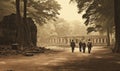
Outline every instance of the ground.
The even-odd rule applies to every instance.
[[[79,50],[80,49],[76,48],[74,53],[71,53],[71,49],[70,48],[58,47],[48,47],[55,50],[62,50],[58,52],[57,52],[41,54],[39,54],[32,56],[24,56],[18,55],[20,56],[1,57],[0,60],[0,71],[120,71],[120,54],[113,54],[111,50],[111,49],[99,46],[94,46],[92,50],[92,53],[90,54],[88,54],[87,50],[86,53],[79,52]]]

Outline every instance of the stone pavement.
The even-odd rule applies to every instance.
[[[17,71],[120,71],[120,54],[113,54],[109,48],[95,46],[92,50],[92,53],[91,54],[79,52],[79,50],[80,49],[76,48],[74,53],[71,53],[71,49],[70,48],[58,47],[48,47],[53,49],[55,50],[59,50],[59,48],[62,52],[53,53],[47,54],[41,54],[29,57],[22,56],[18,56],[6,58],[0,58],[0,71],[10,71],[8,70]]]

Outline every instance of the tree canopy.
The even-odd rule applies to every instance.
[[[83,18],[85,18],[86,19],[85,24],[86,25],[88,26],[91,25],[88,29],[90,33],[93,29],[93,31],[100,31],[102,32],[106,30],[106,27],[110,26],[108,27],[113,28],[114,28],[114,0],[70,0],[76,2],[77,2],[77,6],[79,10],[78,14],[79,13],[80,13],[84,11],[85,11],[85,15],[84,13]],[[97,30],[96,29],[97,27]]]
[[[57,16],[58,14],[59,16],[59,11],[61,8],[60,4],[57,4],[59,3],[55,0],[28,0],[27,7],[27,16],[32,17],[37,23],[41,25],[41,24],[45,23],[49,20],[56,20]],[[15,13],[15,0],[0,0],[0,11],[1,9],[0,16],[1,14],[0,20],[4,17],[2,16],[10,15],[8,14]],[[23,4],[23,0],[20,0],[21,4],[21,5],[20,9],[21,9],[21,13],[23,14],[23,9],[22,9],[24,5],[22,5]]]
[[[40,24],[46,23],[48,20],[56,20],[57,16],[58,14],[59,16],[59,11],[61,8],[59,3],[58,5],[58,2],[54,0],[29,0],[28,7],[29,5],[28,10],[28,14],[29,16],[34,18],[36,21],[37,22]]]

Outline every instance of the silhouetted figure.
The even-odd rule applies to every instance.
[[[92,43],[89,38],[87,45],[88,49],[88,53],[91,53]]]
[[[86,47],[86,43],[84,42],[82,43],[83,53],[85,53]]]
[[[82,42],[80,40],[79,45],[79,50],[81,53],[82,49]]]
[[[74,50],[75,46],[76,46],[74,41],[72,39],[72,43],[71,41],[70,45],[72,49],[72,52],[74,52]]]

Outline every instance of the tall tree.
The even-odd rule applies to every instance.
[[[20,0],[16,0],[16,11],[18,21],[17,19],[18,22],[21,16],[20,13]]]
[[[21,42],[23,41],[19,39],[21,35],[20,36],[21,32],[20,27],[18,27],[18,25],[21,25],[21,19],[20,6],[20,0],[16,0],[16,26],[17,24],[18,29],[16,31],[16,37],[15,42],[21,41]],[[21,39],[22,39],[22,38],[21,37]]]
[[[26,21],[27,15],[27,0],[23,0],[24,4],[24,18]]]
[[[80,12],[84,10],[86,10],[86,12],[83,16],[83,18],[86,18],[87,19],[85,23],[86,25],[90,24],[94,24],[93,23],[96,25],[99,25],[95,23],[100,23],[102,23],[100,22],[106,20],[106,24],[111,25],[109,24],[113,24],[112,28],[113,26],[114,28],[114,23],[113,23],[111,23],[112,19],[113,21],[114,22],[114,9],[115,11],[115,34],[116,32],[115,36],[116,40],[114,41],[116,41],[115,48],[115,52],[120,52],[120,40],[119,35],[120,37],[120,32],[118,27],[120,27],[119,21],[120,17],[119,13],[120,9],[120,4],[119,6],[120,1],[118,0],[70,0],[73,1],[77,2],[78,5],[77,5],[79,9],[79,13]],[[103,24],[105,24],[104,22]]]
[[[119,22],[120,18],[120,13],[119,15],[120,9],[120,0],[114,0],[114,4],[115,16],[115,36],[116,40],[115,47],[115,52],[119,52],[120,54],[120,20]]]
[[[25,32],[26,32],[25,36],[24,36],[26,41],[29,46],[33,46],[33,43],[31,39],[32,39],[31,34],[32,36],[31,32],[30,23],[28,23],[27,14],[27,8],[28,0],[23,0],[24,4],[24,10],[23,14],[24,12],[23,18],[23,22],[25,25]]]

